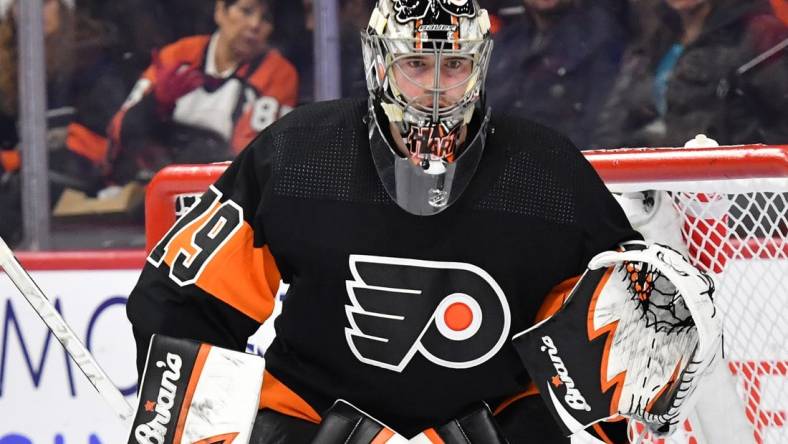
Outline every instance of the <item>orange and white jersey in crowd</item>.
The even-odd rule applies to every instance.
[[[172,117],[174,123],[211,130],[225,138],[236,153],[245,147],[257,133],[288,112],[297,104],[298,75],[293,65],[275,49],[269,49],[251,61],[237,66],[224,72],[219,72],[214,61],[218,34],[187,37],[165,47],[159,52],[160,62],[164,67],[180,66],[199,68],[205,75],[206,83],[177,99]],[[157,67],[154,63],[143,73],[122,107],[113,119],[108,132],[113,143],[121,147],[130,110],[141,105],[146,98],[151,99],[157,80]]]

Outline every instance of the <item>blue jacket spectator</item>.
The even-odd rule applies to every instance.
[[[767,0],[703,0],[699,2],[683,2],[676,0],[665,0],[659,7],[651,30],[645,31],[641,40],[628,49],[616,86],[602,114],[593,145],[602,147],[641,146],[680,146],[701,132],[723,144],[764,143],[785,143],[788,138],[788,54],[785,47],[769,57],[758,58],[776,48],[788,37],[788,29],[773,13]]]
[[[503,28],[496,37],[488,78],[487,100],[494,109],[523,116],[555,128],[569,135],[576,145],[584,149],[588,146],[598,113],[606,100],[618,70],[621,56],[626,43],[623,25],[602,6],[593,1],[573,0],[525,0],[525,13],[520,20],[513,21]]]

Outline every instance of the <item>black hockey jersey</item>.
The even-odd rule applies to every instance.
[[[349,401],[406,436],[448,420],[481,399],[493,405],[526,389],[529,379],[509,339],[531,325],[545,295],[558,284],[581,273],[593,255],[639,236],[591,166],[567,138],[532,122],[493,116],[488,141],[477,173],[460,199],[438,215],[418,217],[401,210],[387,195],[377,175],[368,146],[365,100],[317,103],[297,109],[260,134],[186,216],[182,217],[153,251],[127,306],[138,346],[138,364],[142,366],[150,335],[155,332],[196,339],[242,350],[247,339],[270,314],[279,277],[290,285],[275,325],[277,337],[266,355],[267,374],[261,404],[288,414],[313,419],[339,398]],[[266,391],[288,394],[266,400]]]

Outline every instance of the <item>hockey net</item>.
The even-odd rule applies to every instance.
[[[730,390],[734,400],[726,400],[721,394],[716,402],[701,404],[679,432],[666,440],[646,438],[645,442],[686,443],[717,442],[719,434],[730,436],[727,442],[788,443],[788,292],[784,284],[788,273],[788,146],[744,146],[705,148],[652,148],[584,152],[611,191],[642,203],[644,210],[634,215],[633,225],[653,221],[646,235],[670,244],[686,254],[692,263],[714,274],[717,286],[715,300],[724,320],[724,368],[727,378],[713,380],[718,386],[703,389],[713,396]],[[226,163],[196,166],[171,166],[162,170],[149,185],[146,200],[146,225],[147,249],[151,249],[172,224],[225,169]],[[659,216],[652,210],[660,206],[670,209]]]

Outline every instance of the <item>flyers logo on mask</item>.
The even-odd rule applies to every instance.
[[[417,353],[438,366],[460,369],[478,366],[492,358],[500,350],[510,331],[511,317],[507,300],[501,288],[487,272],[476,266],[464,263],[424,261],[411,259],[358,255],[350,255],[349,264],[353,279],[346,281],[346,289],[351,303],[345,306],[349,327],[345,328],[346,339],[351,351],[361,362],[397,372],[402,372]]]
[[[428,13],[433,11],[438,8],[453,16],[474,17],[476,13],[474,3],[470,0],[397,0],[392,3],[396,13],[396,21],[403,24],[410,21],[423,19]]]

